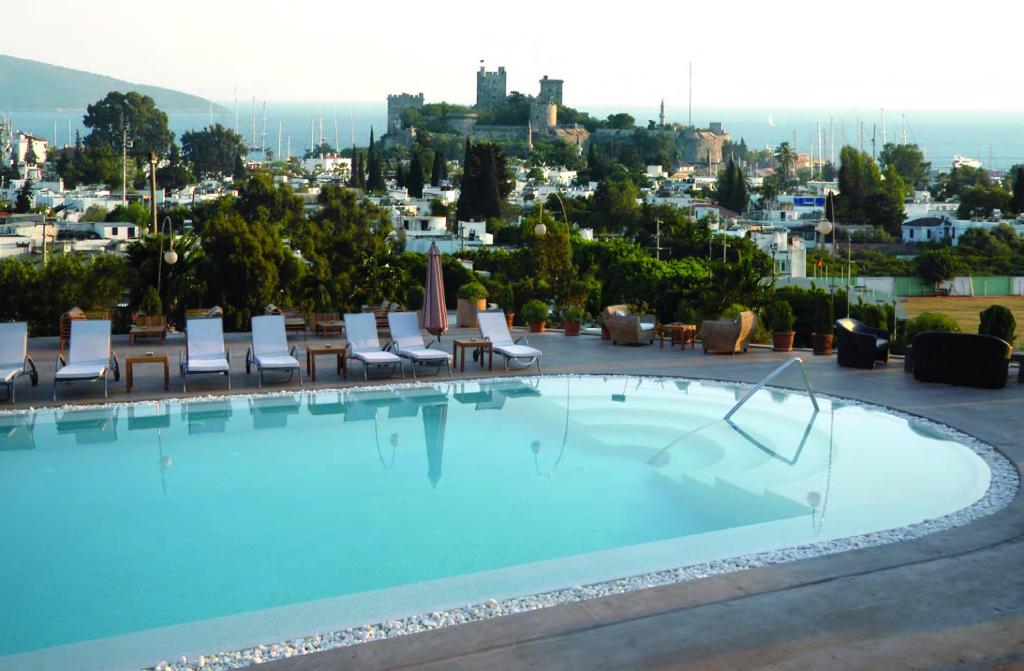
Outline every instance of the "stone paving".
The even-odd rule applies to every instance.
[[[1024,499],[1019,492],[1011,504],[998,513],[962,527],[909,541],[626,593],[264,664],[269,669],[461,669],[578,668],[582,669],[697,668],[1016,668],[1024,663]],[[1015,369],[1005,390],[985,390],[923,384],[904,373],[899,359],[873,372],[838,368],[834,359],[796,352],[805,358],[815,390],[884,405],[948,424],[998,448],[1020,469],[1024,456],[1024,385],[1017,384]],[[754,383],[791,355],[758,349],[737,356],[715,356],[677,347],[616,347],[591,335],[572,338],[553,332],[529,336],[531,343],[544,351],[543,372],[673,375]],[[172,368],[171,392],[163,391],[162,369],[147,366],[136,371],[134,390],[126,395],[123,381],[111,385],[111,402],[181,396],[180,379],[173,372],[182,341],[128,346],[126,337],[114,337],[118,356],[149,351],[168,353]],[[32,339],[29,348],[41,371],[39,388],[19,382],[17,407],[49,405],[57,339]],[[255,376],[243,373],[248,334],[228,334],[234,393],[256,391]],[[59,403],[103,403],[102,388],[94,383],[60,387]],[[226,393],[223,378],[190,378],[189,395]],[[345,384],[323,360],[317,388]],[[468,363],[464,376],[505,375],[497,360],[493,374]],[[794,370],[778,380],[779,385],[799,387],[799,374]],[[363,384],[357,363],[347,384]],[[267,385],[268,390],[299,388],[295,383]],[[442,340],[450,348],[452,337],[471,333],[457,329]],[[302,337],[289,340],[302,350]]]

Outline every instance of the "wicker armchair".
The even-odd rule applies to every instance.
[[[649,314],[639,315],[630,313],[628,307],[624,305],[614,305],[606,307],[603,313],[604,325],[613,344],[641,345],[642,344],[652,344],[656,336],[657,316]]]
[[[703,349],[705,353],[725,353],[732,354],[740,352],[746,352],[749,345],[749,341],[756,325],[756,318],[754,312],[744,311],[734,320],[711,320],[702,322],[701,333]]]

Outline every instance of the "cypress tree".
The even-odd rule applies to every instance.
[[[439,187],[442,181],[447,178],[446,162],[442,151],[439,149],[434,151],[433,163],[431,173],[431,185],[435,187]]]
[[[423,166],[421,161],[419,152],[415,152],[411,161],[407,181],[407,186],[410,196],[416,198],[422,198],[425,179]]]
[[[395,176],[396,185],[400,188],[408,186],[407,180],[401,160],[399,160],[396,165]]]
[[[374,132],[371,126],[371,131],[369,145],[367,155],[367,171],[366,186],[368,191],[375,192],[383,192],[386,187],[383,176],[382,168],[378,151],[375,145]]]

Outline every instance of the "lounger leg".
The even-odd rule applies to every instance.
[[[538,372],[541,372],[541,368],[540,359],[538,356],[536,359],[536,361]]]
[[[231,381],[230,374],[231,373],[227,372],[225,374],[227,378],[227,387],[230,392],[231,389]]]
[[[404,369],[404,365],[402,365],[401,360],[398,365],[399,366],[403,381],[406,378]],[[415,370],[413,370],[414,380],[415,378]],[[415,362],[411,365],[415,366]]]
[[[411,360],[410,359],[410,363],[412,374],[414,381],[417,380],[417,377],[415,365],[416,365],[415,361]],[[404,376],[404,363],[403,365],[403,378]]]
[[[298,369],[300,387],[304,387],[302,370],[301,365]]]
[[[259,367],[258,370],[258,388],[262,389],[263,383],[263,372],[261,367]]]
[[[52,395],[53,401],[57,401],[57,382],[55,378],[53,385],[53,393]]]
[[[450,359],[446,359],[446,365],[448,370],[448,374],[451,379],[452,376],[452,370],[451,361]]]
[[[103,378],[104,386],[104,396],[106,400],[108,397],[108,379],[105,373]]]

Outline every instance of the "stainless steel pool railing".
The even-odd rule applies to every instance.
[[[799,365],[804,384],[807,390],[815,411],[819,411],[819,405],[808,378],[805,366],[801,357],[793,357],[779,366],[762,379],[741,398],[735,404],[725,415],[723,419],[728,420],[755,394],[783,372],[795,364]]]

